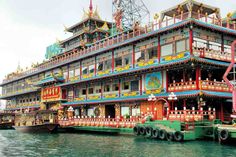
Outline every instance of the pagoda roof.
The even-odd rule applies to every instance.
[[[161,20],[163,20],[165,16],[173,17],[175,15],[180,15],[182,11],[184,13],[191,11],[190,10],[197,13],[199,9],[201,12],[205,14],[206,13],[209,15],[216,13],[217,17],[220,18],[220,9],[217,7],[212,6],[198,2],[194,0],[187,0],[175,6],[161,12]]]
[[[88,21],[89,20],[90,20],[102,23],[107,22],[108,25],[112,25],[112,22],[110,22],[99,19],[91,17],[88,17],[79,22],[67,28],[66,27],[66,31],[71,32],[73,32],[74,29],[80,25]]]
[[[45,78],[41,80],[37,83],[36,82],[36,86],[41,86],[48,83],[59,82],[63,82],[64,80],[64,78],[63,77],[59,77],[52,76]]]

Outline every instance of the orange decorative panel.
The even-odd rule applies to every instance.
[[[42,102],[51,101],[56,101],[61,99],[61,88],[59,87],[50,87],[46,88],[43,88],[41,91],[41,100]]]

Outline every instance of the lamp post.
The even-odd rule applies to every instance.
[[[168,97],[168,101],[169,99],[172,103],[171,108],[169,105],[169,114],[171,109],[173,110],[174,105],[174,101],[177,100],[177,96],[173,93],[175,92],[171,92]]]

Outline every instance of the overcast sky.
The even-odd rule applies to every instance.
[[[87,9],[89,4],[89,0],[0,0],[0,52],[1,56],[0,61],[0,82],[8,72],[9,73],[16,70],[18,63],[23,67],[30,66],[33,62],[42,61],[44,58],[45,51],[47,46],[55,42],[57,38],[61,40],[69,36],[70,34],[65,34],[63,25],[70,26],[80,21],[83,13],[83,8]],[[150,12],[152,18],[154,13],[158,13],[166,9],[183,1],[184,0],[143,0]],[[211,5],[220,7],[222,15],[225,16],[228,12],[236,10],[236,0],[199,0],[199,2],[207,3]],[[98,6],[98,9],[102,18],[110,21],[112,17],[112,6],[111,4],[112,0],[93,0],[94,6]]]

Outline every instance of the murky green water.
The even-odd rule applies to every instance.
[[[15,156],[20,157],[26,156],[49,157],[58,157],[62,156],[69,157],[112,157],[171,157],[218,157],[236,157],[236,146],[222,146],[216,142],[206,141],[196,141],[181,143],[163,141],[159,141],[147,139],[141,137],[125,136],[102,135],[88,134],[29,134],[19,133],[14,130],[0,130],[0,157],[8,156],[11,157]]]

